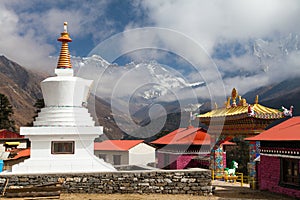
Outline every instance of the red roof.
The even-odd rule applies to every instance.
[[[13,158],[16,159],[23,157],[29,157],[30,155],[30,149],[25,149],[18,152],[18,154]]]
[[[30,157],[30,150],[29,148],[27,149],[15,149],[9,152],[16,152],[17,155],[9,159],[10,160],[14,160],[24,157]]]
[[[256,136],[247,138],[244,140],[263,141],[300,141],[300,117],[293,117],[263,132]]]
[[[4,129],[0,130],[0,136],[1,140],[3,137],[3,139],[16,138],[23,138],[25,137],[20,135],[20,134]]]
[[[127,151],[137,145],[143,142],[143,140],[106,140],[102,142],[95,142],[94,145],[94,150],[103,150],[120,151]]]
[[[225,145],[236,145],[236,143],[228,141],[226,141],[221,144]]]
[[[201,128],[196,128],[191,126],[187,128],[180,128],[156,140],[151,143],[156,144],[165,144],[163,145],[172,144],[184,144],[203,145],[209,145],[210,143],[210,137],[206,132],[205,130]]]

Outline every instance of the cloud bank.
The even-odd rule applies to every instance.
[[[0,1],[0,53],[17,62],[31,69],[40,69],[47,71],[52,71],[56,64],[56,60],[48,57],[58,54],[60,46],[56,40],[62,27],[62,21],[69,21],[69,31],[74,41],[70,46],[71,54],[77,56],[92,49],[99,43],[117,33],[135,28],[141,28],[148,26],[171,30],[186,36],[203,48],[217,65],[219,71],[222,76],[226,91],[230,92],[232,87],[238,87],[240,93],[244,93],[252,89],[294,76],[298,76],[300,63],[299,58],[299,43],[297,34],[300,34],[300,5],[298,0],[248,0],[242,1],[238,0],[218,1],[191,0],[187,1],[180,0],[134,1],[88,1],[84,3],[75,1],[44,1],[34,0],[30,1],[14,0]],[[151,47],[162,46],[175,52],[189,52],[189,59],[199,60],[199,51],[193,51],[191,46],[183,43],[178,38],[168,34],[154,34],[146,38],[140,33],[128,38],[124,37],[120,42],[119,47],[124,48],[142,43]],[[208,82],[212,81],[215,74],[208,65],[202,64],[202,74]],[[142,58],[147,60],[147,55],[143,52],[131,55],[133,60]],[[156,54],[152,51],[151,59],[167,59],[161,52]],[[196,74],[191,73],[186,75],[187,79],[197,80]],[[181,62],[176,62],[176,66],[181,66]],[[175,69],[181,72],[186,69]]]
[[[262,1],[258,0],[248,1],[228,0],[230,1],[207,1],[191,0],[187,2],[180,0],[149,1],[145,0],[141,5],[148,13],[149,20],[156,26],[173,29],[178,31],[195,40],[198,44],[202,45],[217,65],[222,75],[226,90],[230,92],[232,87],[238,87],[241,92],[244,93],[252,89],[276,82],[281,81],[290,77],[300,75],[299,43],[297,34],[300,33],[299,19],[300,17],[300,3],[296,0],[289,0],[285,1],[275,0],[268,0]],[[224,45],[229,56],[223,54],[217,58],[213,55]],[[239,45],[243,51],[240,56],[228,48]],[[174,40],[173,43],[179,50],[183,48],[179,41]],[[258,45],[258,53],[254,51],[255,45]],[[294,43],[293,47],[285,43]],[[292,32],[294,38],[289,38]],[[196,58],[199,52],[194,52]],[[262,54],[270,54],[270,57]]]
[[[69,31],[73,40],[77,41],[84,37],[88,36],[90,40],[101,38],[110,34],[110,33],[99,32],[101,23],[106,24],[112,23],[104,19],[99,23],[95,23],[99,18],[103,18],[105,8],[107,4],[106,1],[93,1],[84,3],[71,1],[40,1],[36,0],[30,1],[13,0],[11,1],[0,1],[0,24],[1,28],[0,33],[0,53],[28,68],[33,69],[37,69],[43,71],[52,71],[56,64],[57,60],[49,58],[49,56],[59,54],[60,45],[56,40],[59,36],[60,31],[63,32],[63,22],[68,20],[69,26]],[[78,50],[70,48],[73,55],[82,48],[86,48],[82,45]],[[81,46],[75,42],[75,45]]]

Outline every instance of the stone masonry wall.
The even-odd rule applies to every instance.
[[[205,195],[212,194],[211,178],[211,174],[209,170],[201,169],[194,169],[192,170],[170,170],[148,171],[128,171],[91,173],[69,174],[47,174],[13,175],[8,175],[0,174],[0,191],[3,190],[6,180],[9,179],[7,187],[14,186],[32,186],[44,184],[44,185],[59,182],[62,184],[64,193],[103,193],[107,194],[112,193],[151,193],[174,194],[182,194]]]

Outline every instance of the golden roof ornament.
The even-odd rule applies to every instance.
[[[230,108],[231,107],[230,102],[231,97],[228,97],[226,105],[226,108]]]
[[[236,89],[234,87],[231,94],[232,99],[233,103],[232,101],[232,106],[234,106],[235,108],[236,104],[236,99],[238,95],[238,93]]]
[[[242,106],[247,106],[248,105],[246,99],[244,98],[242,98]]]
[[[238,96],[238,106],[241,106],[242,104],[242,98],[239,94]]]
[[[211,111],[197,116],[201,121],[202,122],[206,124],[210,123],[210,118],[226,117],[226,120],[238,120],[246,114],[248,118],[250,112],[252,118],[263,119],[271,120],[283,118],[283,116],[282,112],[277,109],[266,107],[262,105],[258,104],[258,95],[256,96],[255,103],[252,105],[248,104],[246,99],[238,96],[237,91],[234,87],[231,94],[232,95],[227,97],[227,101],[224,102],[224,106],[223,108],[215,109]],[[234,99],[239,98],[238,106],[233,106],[234,103],[232,103]],[[252,111],[256,111],[254,116]],[[231,102],[231,98],[233,99]],[[240,117],[235,117],[238,116]]]
[[[255,104],[258,104],[259,97],[260,96],[256,95],[255,102]]]
[[[72,68],[72,65],[70,59],[70,55],[68,46],[68,42],[72,42],[72,39],[70,37],[68,32],[67,31],[67,22],[64,22],[64,30],[61,34],[61,35],[57,40],[61,42],[62,42],[62,44],[61,48],[58,62],[57,66],[58,70],[60,68]]]

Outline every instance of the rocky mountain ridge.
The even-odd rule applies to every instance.
[[[21,126],[31,122],[32,118],[35,114],[35,109],[33,105],[38,98],[42,98],[41,90],[39,85],[40,81],[45,77],[37,73],[27,70],[18,64],[8,59],[4,56],[0,56],[0,92],[8,97],[9,100],[13,107],[14,113],[13,117],[16,123],[17,129]]]
[[[46,76],[26,69],[18,64],[8,59],[4,56],[0,56],[0,93],[7,95],[15,111],[14,118],[18,127],[23,126],[32,121],[35,109],[33,105],[38,98],[42,98],[40,83]],[[257,94],[258,94],[260,103],[269,107],[278,108],[278,110],[282,106],[288,107],[292,105],[295,107],[294,114],[299,115],[300,84],[300,78],[295,78],[259,88],[242,95],[252,104]],[[111,102],[104,98],[98,97],[91,95],[90,97],[94,102],[97,118],[100,125],[104,126],[104,131],[109,139],[121,139],[124,135],[124,131],[119,128],[115,121],[115,113],[112,112],[112,106]],[[130,103],[138,108],[136,112],[132,112],[129,116],[122,112],[118,112],[118,117],[124,124],[128,123],[130,117],[137,124],[142,127],[150,123],[149,118],[149,109],[151,108],[151,104],[147,104],[149,99],[138,96],[146,101],[141,102],[139,98],[137,98]],[[182,106],[178,101],[166,101],[162,102],[156,101],[162,105],[168,110],[167,114],[168,116],[166,122],[165,129],[169,131],[178,128],[178,123],[180,123],[180,118],[185,120],[182,124],[187,125],[189,120],[189,111],[177,109]],[[190,106],[195,110],[200,107],[201,112],[208,111],[210,107],[210,101],[202,99],[204,101],[194,105],[197,107]],[[107,72],[111,73],[115,73],[115,70],[119,70],[120,66],[112,65]],[[153,69],[151,65],[142,64],[137,66],[143,68],[142,70]],[[186,87],[190,87],[189,83],[185,83],[184,81],[178,81],[179,86]],[[111,65],[103,59],[101,66],[105,65],[107,66]],[[127,66],[127,68],[132,70],[134,67],[132,63],[131,66]],[[167,86],[169,84],[167,79],[163,80]],[[152,75],[157,76],[155,68]],[[89,58],[85,61],[92,62]],[[139,94],[145,94],[142,90]],[[80,64],[81,60],[77,66],[86,64]],[[135,103],[141,104],[137,107]],[[159,66],[159,71],[163,70]],[[159,100],[160,96],[159,96],[155,97]],[[159,79],[164,79],[164,77],[160,77]],[[145,88],[149,90],[154,88]],[[186,105],[189,105],[188,100]]]

